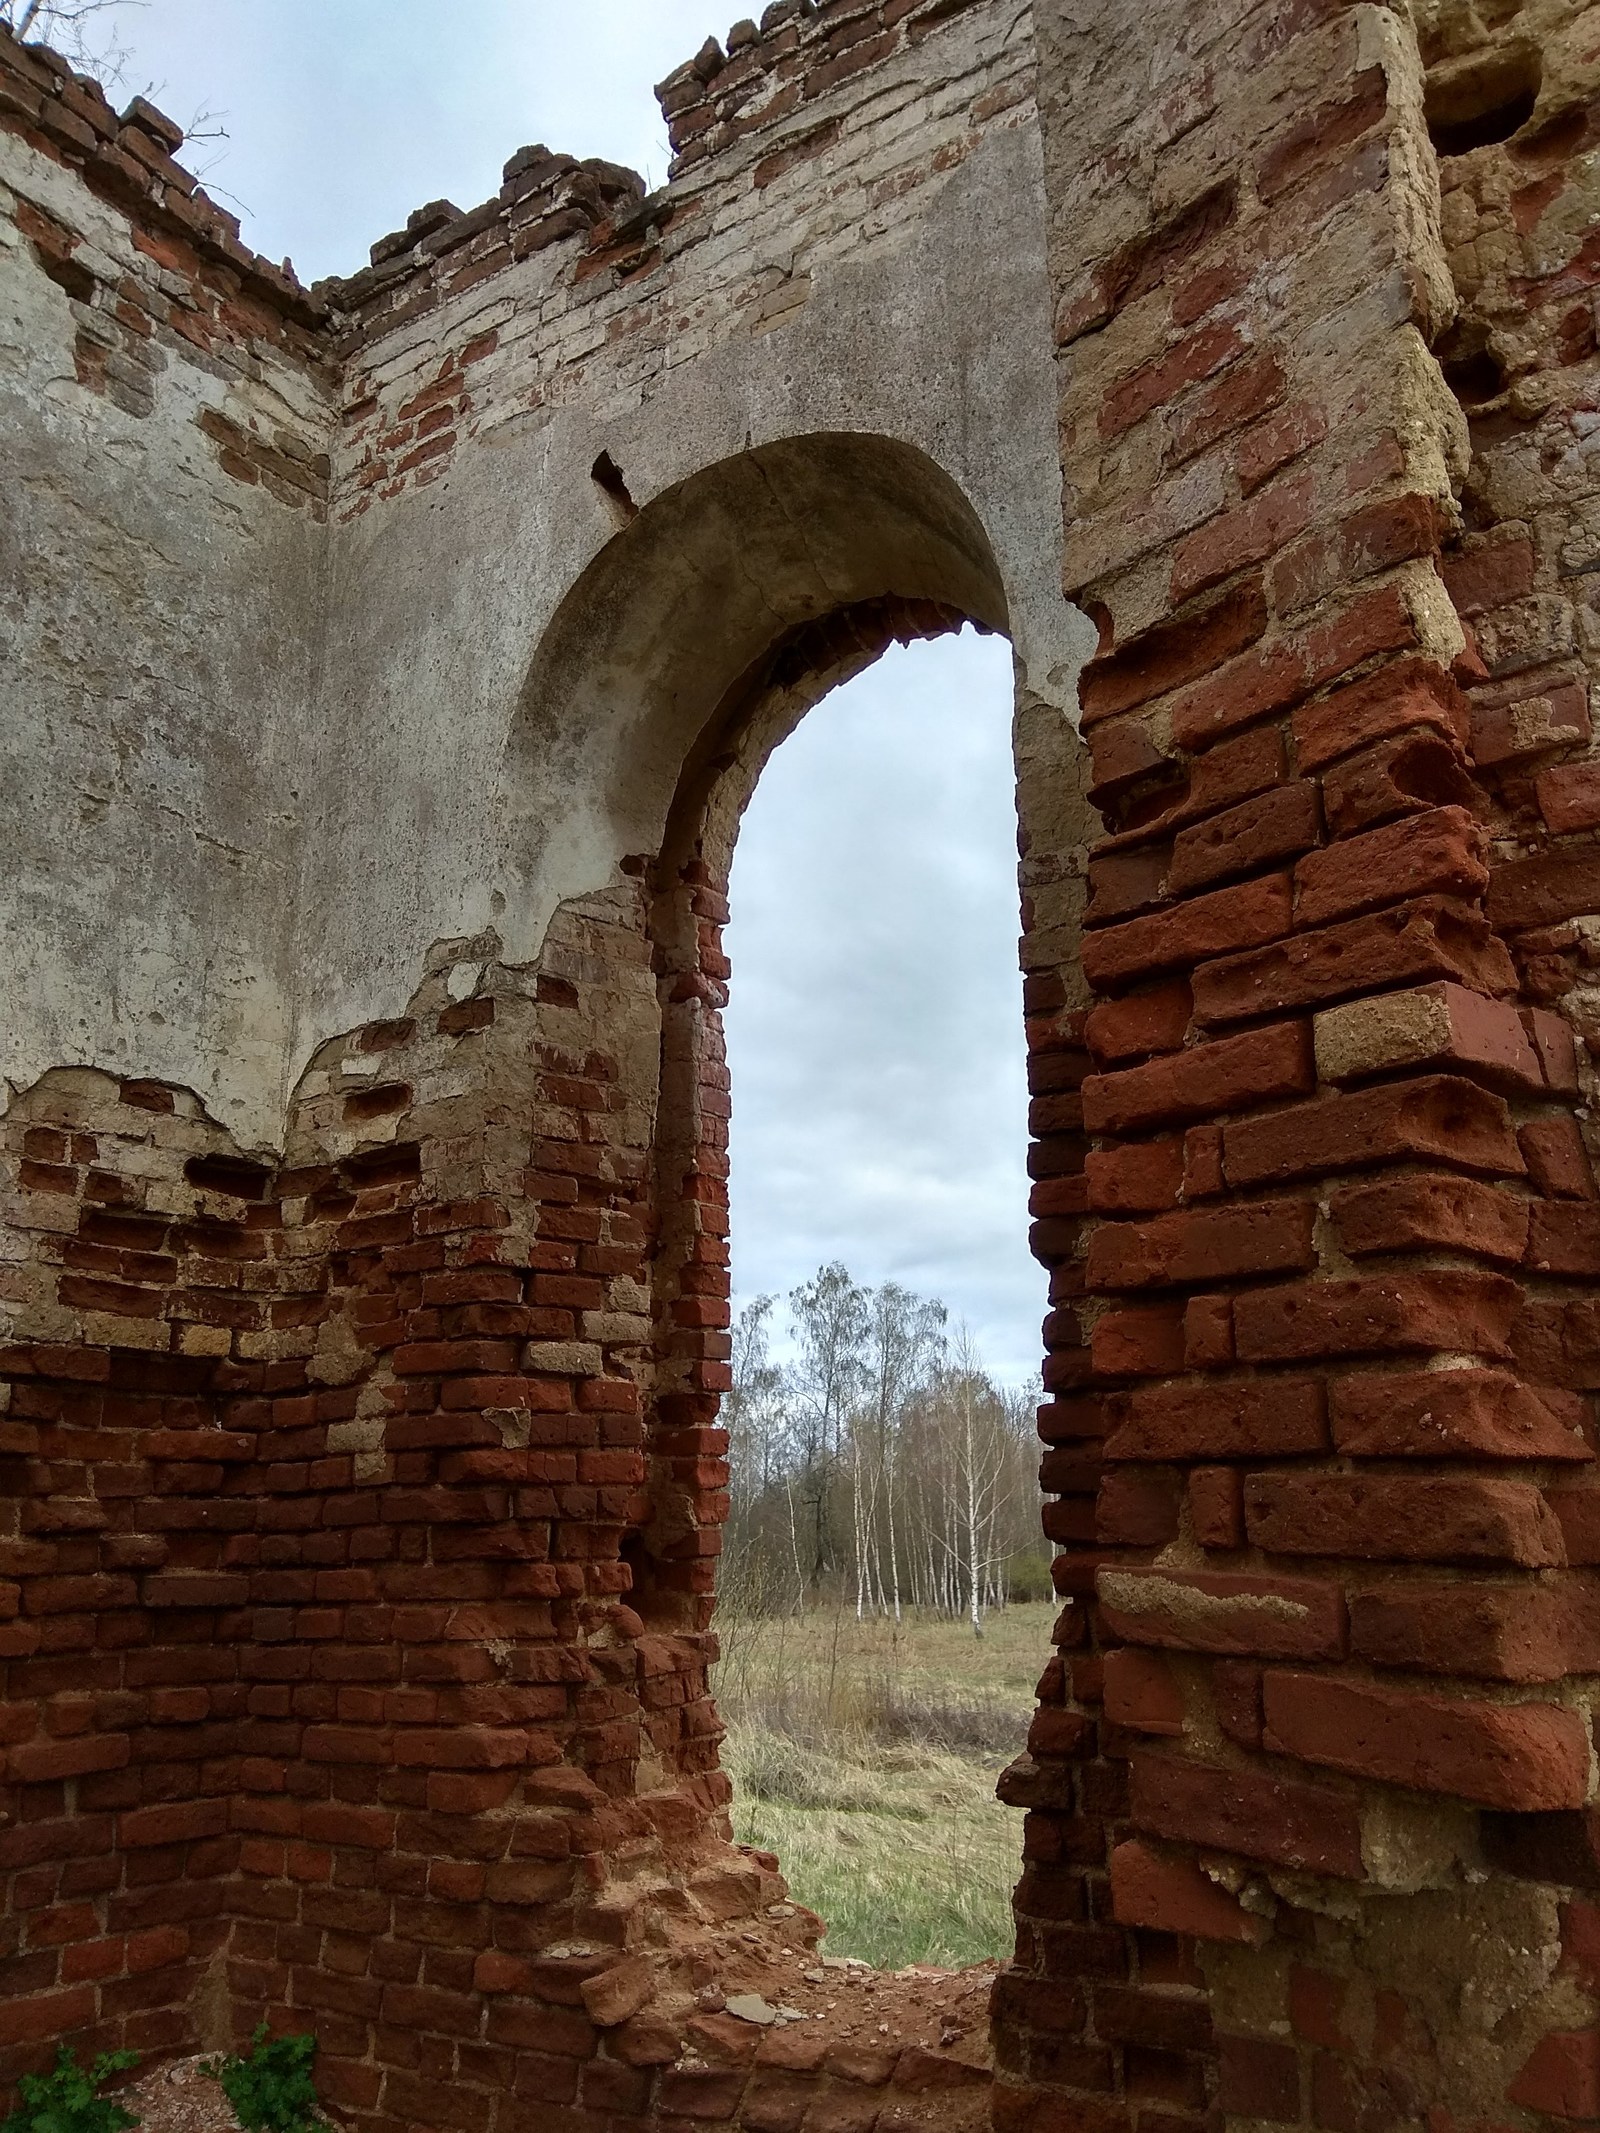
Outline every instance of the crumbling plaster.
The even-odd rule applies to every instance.
[[[715,190],[749,191],[741,162],[668,189],[694,196],[693,230],[654,305],[699,320],[690,361],[681,335],[549,331],[556,371],[530,392],[517,366],[527,325],[561,303],[562,250],[544,251],[438,312],[347,346],[345,386],[263,366],[244,379],[183,349],[159,364],[148,412],[131,414],[76,382],[73,340],[81,309],[21,251],[8,275],[7,416],[26,477],[9,489],[4,539],[29,554],[29,589],[12,625],[15,657],[53,673],[41,720],[12,726],[24,856],[0,889],[4,926],[28,959],[4,1036],[6,1078],[18,1089],[58,1063],[186,1084],[246,1146],[281,1147],[285,1103],[306,1063],[334,1033],[405,1009],[435,943],[495,932],[510,962],[531,962],[557,906],[610,884],[624,856],[660,844],[681,736],[652,734],[646,675],[619,676],[606,746],[569,718],[542,736],[520,711],[552,619],[619,532],[619,508],[589,471],[608,452],[640,508],[747,450],[818,433],[878,437],[924,458],[971,506],[1004,592],[982,619],[1010,630],[1031,693],[1066,710],[1094,633],[1060,598],[1061,521],[1040,141],[1027,98],[917,186],[913,201],[862,214],[855,191],[905,159],[904,114],[924,82],[881,96],[883,143],[852,136],[796,175],[822,204],[801,215],[782,184],[754,195],[770,226],[753,246],[757,281],[780,260],[797,293],[788,308],[750,328],[747,255],[731,263]],[[367,513],[344,511],[362,434],[335,402],[430,376],[436,350],[481,336],[505,344],[480,370],[477,418],[440,473]],[[330,454],[333,510],[313,516],[223,473],[195,417],[210,406],[252,430],[285,422]],[[793,554],[746,546],[739,563],[770,634],[836,604],[849,566],[832,567],[802,523],[817,503],[774,491]],[[44,208],[71,180],[9,137],[0,147],[8,182]],[[903,547],[898,575],[862,592],[940,592]],[[87,598],[78,584],[87,514],[106,576]],[[1007,74],[1027,65],[1023,17],[999,35]],[[977,39],[966,63],[993,67],[994,23],[939,40]],[[95,242],[129,248],[126,226],[102,209]],[[718,701],[708,669],[703,700],[677,707],[690,730]],[[655,755],[663,775],[634,780],[628,766]],[[562,688],[546,657],[540,685],[548,705]]]
[[[854,432],[896,441],[924,455],[966,497],[993,549],[1014,639],[1032,689],[1067,708],[1093,635],[1059,598],[1060,512],[1037,136],[1020,130],[994,135],[939,188],[923,215],[864,260],[817,274],[807,303],[772,331],[712,348],[694,365],[621,384],[594,366],[584,400],[501,422],[437,481],[334,533],[320,741],[331,751],[306,817],[298,1059],[324,1035],[400,1006],[431,940],[497,928],[512,962],[530,961],[556,904],[606,884],[623,856],[658,845],[672,786],[657,779],[622,812],[591,791],[615,761],[655,751],[641,702],[623,709],[607,755],[567,735],[556,779],[513,731],[523,690],[559,606],[618,532],[614,507],[589,470],[607,451],[641,508],[741,451],[816,433]],[[774,609],[771,629],[838,603],[825,558],[803,590],[774,558],[774,582],[752,592]],[[1040,221],[1018,220],[1003,246],[994,237],[1022,190],[1040,197]],[[879,588],[925,594],[925,582]]]
[[[121,279],[142,264],[127,224],[26,143],[4,133],[0,150],[0,428],[6,439],[0,494],[0,653],[17,714],[0,722],[0,784],[8,797],[0,918],[8,954],[0,1074],[16,1090],[60,1062],[184,1082],[253,1138],[269,1137],[293,1024],[294,764],[310,717],[324,562],[322,529],[266,492],[221,476],[197,415],[247,398],[269,419],[325,435],[333,404],[302,366],[256,359],[250,378],[156,344],[116,401],[78,382],[74,343],[85,308],[44,272],[17,223],[32,211],[89,229],[73,263]]]

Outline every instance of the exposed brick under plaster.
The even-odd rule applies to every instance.
[[[1587,951],[1600,897],[1589,745],[1588,432],[1597,374],[1590,126],[1600,9],[1298,6],[1195,11],[1163,52],[1162,94],[1121,57],[1155,33],[1121,0],[1089,24],[1045,6],[1036,25],[1061,367],[1068,596],[1102,631],[1080,689],[1087,762],[1049,709],[1022,700],[1017,731],[1036,1253],[1051,1270],[1043,1478],[1064,1606],[1029,1742],[1003,1787],[1028,1813],[1015,1961],[995,1991],[994,2123],[1015,2133],[1183,2133],[1220,2124],[1482,2133],[1600,2121],[1599,1486],[1593,1478],[1599,1203],[1586,1136],[1599,1037]],[[322,2034],[330,2102],[371,2126],[883,2128],[937,2123],[925,2067],[725,2066],[689,2011],[740,1935],[800,1937],[768,1860],[730,1850],[706,1674],[725,1447],[715,1404],[727,1381],[723,894],[736,814],[768,750],[816,694],[896,635],[958,620],[941,605],[861,612],[776,654],[723,709],[727,745],[689,766],[664,846],[558,917],[535,966],[507,965],[492,936],[442,947],[405,1015],[323,1046],[297,1089],[281,1164],[244,1155],[184,1091],[61,1068],[7,1114],[8,1512],[0,1564],[7,1890],[0,2067],[38,2063],[58,2035],[176,2049],[247,2028],[261,2007]],[[523,164],[490,215],[422,217],[335,321],[234,261],[279,306],[268,340],[355,393],[339,451],[201,424],[227,475],[301,511],[350,468],[368,519],[476,434],[414,460],[432,404],[483,417],[516,371],[458,398],[493,355],[473,293],[513,269],[524,198],[584,302],[643,317],[678,206],[558,159]],[[967,6],[776,8],[665,84],[681,184],[779,185],[838,134],[744,143],[855,76],[867,91]],[[109,196],[122,138],[7,48],[6,125],[22,125]],[[96,314],[66,225],[17,217],[36,264]],[[373,397],[369,347],[428,316],[429,400],[414,340]],[[1066,794],[1083,781],[1105,817],[1093,846]],[[228,246],[202,226],[200,285]]]

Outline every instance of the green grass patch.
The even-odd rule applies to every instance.
[[[722,1758],[735,1787],[735,1838],[776,1853],[793,1895],[828,1922],[827,1951],[895,1970],[913,1963],[949,1967],[1010,1955],[1014,1934],[1009,1898],[1020,1873],[1022,1815],[994,1799],[994,1781],[1024,1741],[1035,1682],[1049,1654],[1053,1606],[1036,1603],[991,1617],[983,1640],[939,1617],[858,1624],[848,1612],[718,1623],[725,1646],[715,1685],[728,1732]]]

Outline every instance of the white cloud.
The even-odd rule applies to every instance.
[[[971,634],[897,650],[814,709],[768,765],[744,822],[735,859],[727,947],[734,969],[727,1023],[733,1085],[732,1234],[736,1293],[785,1292],[824,1260],[841,1256],[860,1280],[894,1280],[944,1299],[1000,1375],[1017,1382],[1036,1369],[1045,1280],[1027,1252],[1026,1113],[1010,732],[1012,674],[1009,646]]]

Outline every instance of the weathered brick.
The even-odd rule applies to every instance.
[[[1174,1460],[1242,1458],[1316,1452],[1328,1444],[1321,1389],[1313,1380],[1243,1379],[1230,1382],[1198,1381],[1135,1391],[1106,1402],[1111,1431],[1105,1443],[1109,1458]]]
[[[1558,1681],[1570,1672],[1589,1672],[1600,1662],[1600,1624],[1594,1615],[1596,1595],[1589,1580],[1540,1581],[1537,1585],[1478,1584],[1458,1578],[1450,1582],[1448,1604],[1442,1605],[1438,1583],[1399,1583],[1354,1590],[1349,1595],[1351,1647],[1354,1654],[1381,1666],[1523,1683]]]
[[[1192,1934],[1200,1938],[1257,1944],[1267,1936],[1267,1921],[1245,1910],[1240,1901],[1189,1859],[1162,1853],[1135,1838],[1116,1847],[1110,1858],[1112,1914],[1122,1924],[1159,1931]]]
[[[1110,652],[1102,652],[1086,666],[1080,685],[1080,702],[1086,726],[1135,707],[1209,670],[1261,636],[1266,624],[1266,602],[1259,582],[1229,589],[1187,618],[1162,623]]]
[[[1084,1125],[1092,1134],[1125,1134],[1148,1130],[1149,1126],[1217,1116],[1261,1101],[1308,1092],[1316,1083],[1306,1025],[1292,1023],[1186,1049],[1117,1074],[1090,1076],[1083,1085]]]
[[[1289,930],[1292,920],[1292,892],[1288,876],[1274,875],[1189,899],[1169,909],[1085,935],[1082,953],[1084,971],[1091,983],[1114,989],[1149,975],[1184,968],[1205,959],[1273,940]]]
[[[1433,897],[1422,899],[1293,936],[1274,945],[1202,965],[1191,978],[1197,1020],[1205,1024],[1251,1019],[1313,1007],[1386,986],[1417,985],[1438,978],[1456,979],[1473,990],[1503,994],[1515,989],[1516,973],[1505,946],[1475,912]]]
[[[1508,1109],[1498,1097],[1455,1077],[1434,1076],[1397,1084],[1377,1086],[1227,1124],[1223,1130],[1223,1161],[1229,1185],[1241,1187],[1347,1170],[1386,1161],[1423,1159],[1490,1176],[1517,1176],[1524,1167]]]
[[[1251,873],[1307,850],[1318,841],[1319,815],[1316,787],[1307,780],[1260,794],[1178,833],[1174,843],[1166,884],[1174,896],[1189,893],[1235,876]]]
[[[1109,1723],[1167,1738],[1182,1735],[1186,1723],[1182,1692],[1169,1664],[1156,1653],[1128,1647],[1107,1652],[1104,1664],[1103,1689],[1105,1715]]]
[[[1406,660],[1304,706],[1294,714],[1293,727],[1300,770],[1316,770],[1388,736],[1414,727],[1432,727],[1464,748],[1468,739],[1468,709],[1460,688],[1443,669],[1422,660]]]
[[[1379,995],[1324,1012],[1314,1018],[1318,1073],[1325,1080],[1341,1083],[1423,1066],[1454,1069],[1510,1095],[1541,1093],[1545,1081],[1540,1059],[1515,1010],[1508,1004],[1445,981],[1402,992]]]
[[[1418,1561],[1502,1561],[1540,1569],[1565,1561],[1560,1527],[1535,1485],[1522,1482],[1366,1473],[1355,1475],[1256,1474],[1246,1477],[1244,1492],[1246,1530],[1251,1543],[1272,1553]]]
[[[1487,909],[1490,920],[1499,929],[1510,931],[1548,925],[1577,916],[1587,916],[1600,910],[1600,871],[1593,848],[1582,846],[1562,849],[1496,867],[1488,889]]]
[[[1582,1433],[1583,1403],[1574,1394],[1530,1386],[1503,1369],[1449,1369],[1434,1371],[1370,1374],[1337,1379],[1328,1390],[1334,1444],[1348,1456],[1370,1458],[1446,1458],[1454,1456],[1585,1461],[1593,1457]]]
[[[1096,1577],[1102,1615],[1109,1633],[1128,1642],[1178,1650],[1278,1658],[1337,1659],[1345,1652],[1345,1612],[1338,1588],[1308,1580],[1216,1573],[1101,1568]]]
[[[1484,833],[1472,814],[1460,806],[1433,809],[1334,843],[1301,858],[1295,869],[1297,923],[1304,928],[1316,927],[1372,907],[1430,893],[1471,897],[1481,894],[1488,884]]]
[[[1438,1350],[1505,1358],[1519,1291],[1509,1279],[1485,1273],[1444,1271],[1360,1280],[1294,1283],[1237,1297],[1234,1310],[1235,1338],[1241,1360],[1271,1361]]]
[[[1342,1250],[1350,1257],[1443,1248],[1507,1265],[1519,1263],[1528,1247],[1529,1202],[1482,1183],[1436,1171],[1349,1187],[1330,1196],[1329,1207]]]
[[[1132,1758],[1131,1820],[1137,1829],[1170,1841],[1187,1842],[1272,1863],[1353,1880],[1364,1879],[1359,1820],[1353,1800],[1320,1786],[1265,1776],[1252,1771],[1205,1766],[1154,1752],[1140,1752]]]
[[[1310,1202],[1290,1200],[1156,1216],[1140,1222],[1100,1223],[1091,1236],[1086,1276],[1091,1290],[1123,1289],[1225,1280],[1246,1276],[1308,1270],[1316,1261],[1313,1237],[1315,1210]]]
[[[1195,1468],[1189,1474],[1187,1487],[1189,1522],[1194,1538],[1206,1549],[1233,1550],[1243,1546],[1245,1538],[1241,1477],[1235,1468],[1217,1466]]]
[[[1344,839],[1392,818],[1447,804],[1472,808],[1480,802],[1459,750],[1435,730],[1415,730],[1385,739],[1326,768],[1320,780],[1323,812],[1330,836]]]
[[[1173,1136],[1157,1140],[1088,1153],[1084,1166],[1088,1207],[1107,1213],[1154,1210],[1177,1205],[1183,1182],[1184,1157],[1182,1140]]]
[[[1264,1683],[1267,1747],[1351,1774],[1465,1799],[1486,1807],[1533,1812],[1581,1807],[1588,1791],[1589,1745],[1584,1724],[1575,1712],[1558,1705],[1473,1703],[1309,1675],[1268,1671]]]
[[[1175,1050],[1183,1043],[1193,1006],[1186,982],[1175,980],[1098,1004],[1088,1012],[1084,1027],[1085,1042],[1098,1060],[1113,1060],[1149,1053]]]

